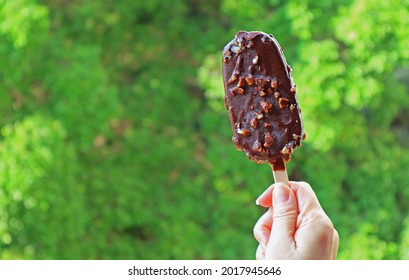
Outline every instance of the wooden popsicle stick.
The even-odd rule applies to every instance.
[[[289,180],[287,172],[285,163],[283,159],[277,159],[276,161],[272,162],[270,162],[272,169],[275,182],[276,183],[281,182],[289,186]]]
[[[282,170],[273,170],[273,174],[275,182],[276,183],[281,182],[288,186],[289,186],[289,180],[288,175],[286,169]]]

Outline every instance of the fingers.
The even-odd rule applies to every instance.
[[[315,193],[309,184],[304,182],[291,182],[291,188],[296,195],[298,199],[299,209],[300,207],[300,212],[315,208],[316,209],[322,209],[317,197]]]
[[[335,259],[338,251],[339,237],[331,221],[322,208],[314,192],[309,184],[302,182],[292,183],[292,189],[297,197],[299,212],[297,219],[297,231],[294,236],[294,239],[297,245],[297,252],[303,259]]]
[[[305,226],[310,224],[313,225],[323,226],[325,232],[329,228],[333,228],[332,223],[326,214],[321,206],[315,193],[309,184],[304,182],[291,182],[291,188],[294,192],[297,198],[298,205],[299,211],[299,215],[297,221],[297,228],[301,227],[301,225]]]
[[[272,185],[260,195],[256,200],[256,204],[261,206],[264,207],[271,207],[272,205],[272,193],[274,186],[275,185]]]
[[[332,249],[331,256],[332,254],[332,259],[335,260],[337,259],[338,250],[339,246],[339,235],[336,229],[334,227],[333,238]]]
[[[274,184],[273,197],[273,222],[269,239],[269,242],[266,248],[266,258],[275,258],[286,259],[290,257],[295,249],[294,235],[296,228],[296,224],[298,212],[297,200],[293,192],[289,187],[282,183]]]
[[[263,214],[257,222],[255,226],[253,231],[255,238],[259,243],[259,245],[256,252],[256,258],[257,260],[261,260],[265,258],[265,249],[268,243],[270,235],[272,223],[272,209],[270,208],[267,212]]]
[[[257,250],[256,255],[256,259],[336,259],[339,245],[339,236],[332,223],[322,208],[314,192],[308,183],[301,182],[290,182],[290,187],[280,183],[274,184],[261,194],[257,201],[260,206],[270,208],[259,220],[254,229],[254,235],[260,244]]]
[[[257,246],[256,255],[256,260],[264,260],[265,258],[265,247],[261,244],[259,244],[258,248]]]
[[[264,214],[263,214],[257,222],[253,230],[253,234],[254,234],[256,240],[265,248],[269,240],[272,224],[272,210],[271,208]]]
[[[264,191],[256,200],[256,204],[261,206],[264,207],[271,207],[272,205],[272,195],[274,188],[274,186],[277,184],[273,184]],[[305,189],[303,188],[309,188],[309,190],[305,190],[310,193],[311,191],[314,196],[316,196],[315,195],[311,188],[307,183],[303,182],[297,182],[291,181],[290,183],[290,187],[296,195],[299,188]],[[303,193],[305,192],[304,190]]]

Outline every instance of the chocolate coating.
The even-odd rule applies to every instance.
[[[291,76],[291,68],[286,62],[282,49],[273,36],[262,32],[251,32],[239,31],[234,39],[226,45],[223,51],[223,77],[225,93],[225,106],[228,110],[233,132],[232,139],[237,149],[241,150],[247,154],[250,159],[258,163],[270,162],[275,170],[285,169],[284,163],[290,160],[291,155],[305,137],[301,115],[301,111],[298,104],[295,85]]]

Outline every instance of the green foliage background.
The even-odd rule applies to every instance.
[[[256,244],[252,234],[253,226],[263,210],[254,204],[256,197],[273,182],[269,167],[252,163],[231,144],[231,130],[223,103],[221,75],[221,50],[238,30],[260,30],[274,34],[284,48],[287,59],[293,69],[308,138],[289,164],[290,178],[310,182],[340,234],[340,259],[409,259],[409,0],[298,0],[211,0],[135,1],[117,0],[97,1],[75,0],[0,0],[0,257],[4,259],[254,259]]]

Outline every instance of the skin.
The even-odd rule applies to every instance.
[[[254,235],[259,244],[256,253],[256,259],[261,260],[268,259],[309,260],[314,259],[325,260],[336,259],[338,251],[339,241],[339,236],[331,221],[325,213],[310,185],[304,182],[290,182],[290,186],[287,186],[282,183],[276,183],[271,186],[257,199],[256,203],[261,206],[269,209],[257,222],[254,228]]]

